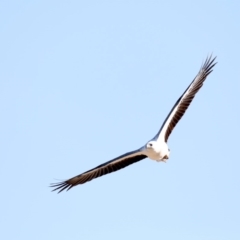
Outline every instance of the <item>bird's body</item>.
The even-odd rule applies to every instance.
[[[68,190],[75,186],[79,184],[83,184],[93,179],[112,172],[117,171],[127,166],[142,160],[148,157],[149,158],[158,162],[166,162],[167,159],[169,159],[170,151],[167,144],[167,141],[172,131],[187,109],[192,101],[195,95],[199,90],[202,86],[207,77],[212,71],[212,69],[215,65],[215,58],[208,57],[197,75],[185,91],[177,101],[166,118],[157,134],[149,141],[142,147],[134,151],[128,152],[120,156],[102,164],[81,174],[62,182],[50,185],[54,187],[53,191],[58,190],[60,192],[66,189]]]

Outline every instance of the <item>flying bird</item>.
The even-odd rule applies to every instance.
[[[53,191],[58,191],[58,193],[64,190],[68,190],[75,186],[79,184],[83,184],[94,179],[99,177],[121,169],[127,167],[127,166],[140,161],[148,157],[149,158],[158,162],[166,162],[167,159],[169,159],[170,151],[167,144],[168,139],[172,131],[178,122],[182,117],[192,101],[195,95],[199,90],[202,86],[207,77],[213,70],[213,68],[216,64],[215,59],[211,56],[207,58],[196,76],[175,104],[166,118],[157,134],[149,141],[145,145],[138,149],[124,154],[102,164],[81,174],[62,182],[51,184],[50,186],[54,188]]]

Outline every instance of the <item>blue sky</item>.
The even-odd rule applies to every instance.
[[[87,239],[107,239],[224,240],[240,240],[240,190],[239,161],[240,81],[239,58],[240,54],[239,13],[240,1],[74,1],[0,1],[0,107],[1,115],[0,122],[1,166],[0,170],[1,186],[1,239],[35,240],[42,239]],[[148,159],[60,194],[50,192],[49,183],[72,177],[126,152],[140,147],[155,135],[173,105],[195,76],[209,53],[216,55],[218,63],[187,111],[170,136],[168,143],[172,153],[167,164],[154,162]]]

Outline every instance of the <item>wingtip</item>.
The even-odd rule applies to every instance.
[[[74,186],[68,183],[66,182],[68,181],[64,181],[56,183],[51,183],[49,187],[55,188],[50,192],[59,191],[57,192],[58,194],[65,190],[67,191],[71,189],[71,188]]]
[[[213,67],[218,63],[216,62],[215,61],[217,57],[218,56],[213,57],[213,53],[211,53],[211,54],[207,56],[207,57],[203,63],[200,69],[200,71],[204,71],[207,72],[207,75],[211,73],[213,71]]]

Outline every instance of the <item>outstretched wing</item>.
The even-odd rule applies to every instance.
[[[154,138],[156,140],[163,139],[166,143],[172,131],[178,122],[182,117],[192,101],[195,95],[199,90],[202,86],[208,75],[213,71],[212,68],[217,64],[213,61],[215,61],[216,57],[212,59],[211,55],[210,57],[208,57],[197,75],[182,95],[177,101],[171,110],[164,122],[162,126],[157,134]]]
[[[129,165],[137,162],[143,159],[147,158],[147,156],[142,154],[141,150],[137,150],[135,151],[129,152],[118,157],[114,159],[104,163],[92,169],[74,177],[62,182],[56,183],[49,185],[52,187],[54,187],[53,191],[59,190],[58,193],[59,193],[64,190],[68,190],[75,186],[79,184],[83,184],[94,179],[99,177],[121,169],[124,168]]]

